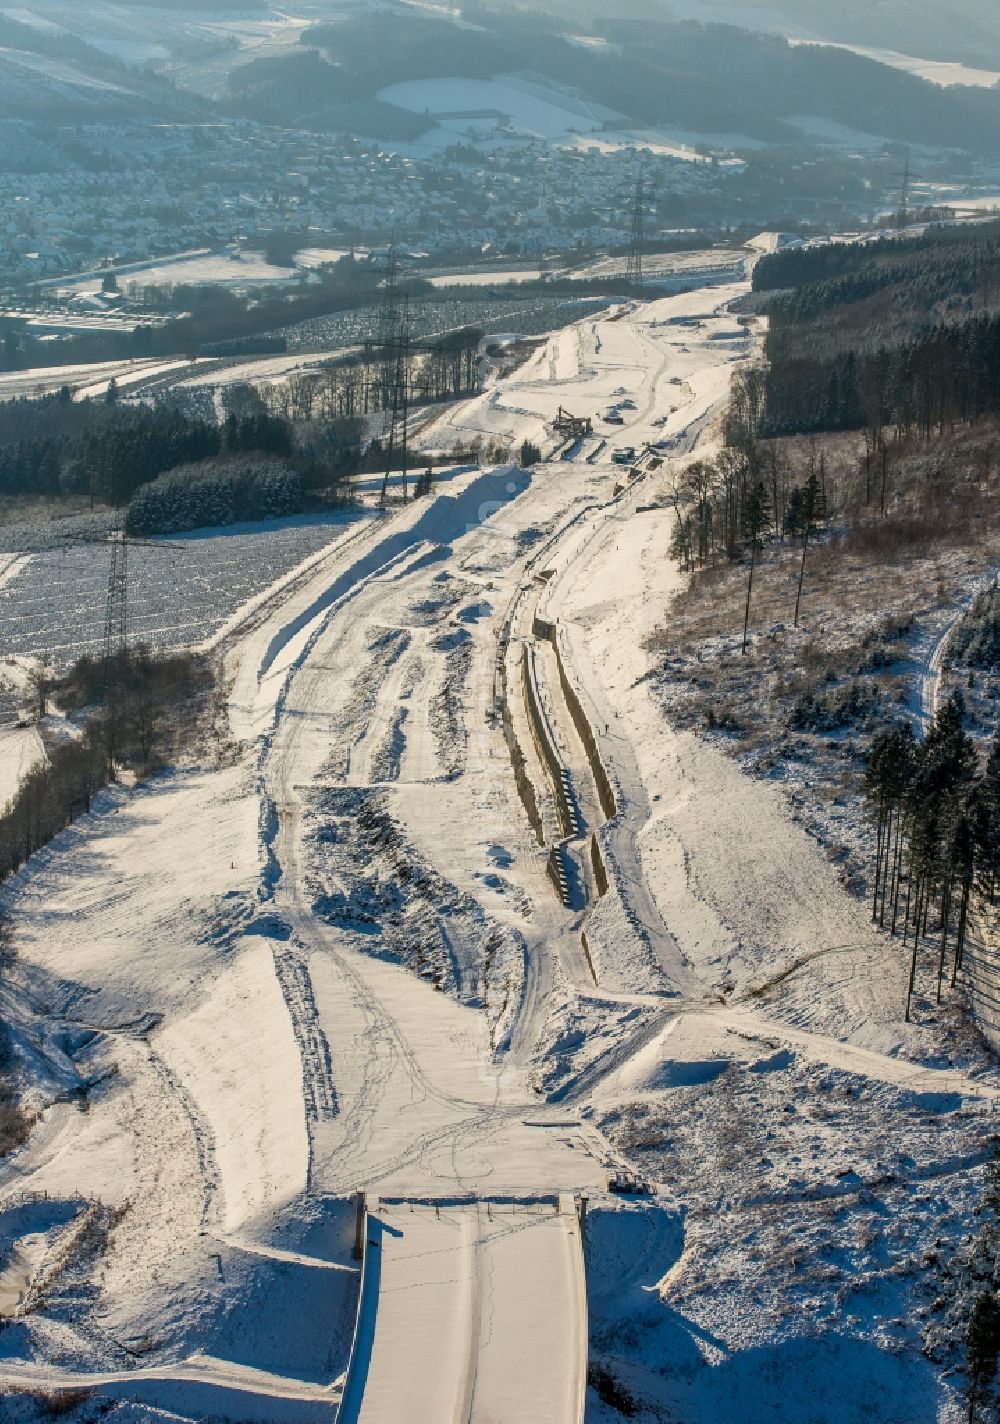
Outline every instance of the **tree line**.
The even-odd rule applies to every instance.
[[[771,534],[782,542],[800,539],[805,546],[827,519],[827,477],[825,452],[810,444],[801,470],[796,470],[780,442],[767,442],[736,435],[730,425],[729,438],[737,443],[727,444],[714,460],[696,460],[673,478],[667,493],[676,518],[671,548],[685,570],[707,567],[722,558],[733,562],[741,557],[752,541]]]
[[[442,336],[426,347],[416,343],[399,357],[393,350],[381,350],[374,346],[362,354],[347,356],[292,374],[287,380],[250,386],[242,383],[231,386],[224,394],[225,405],[242,413],[266,413],[297,429],[300,445],[307,444],[318,435],[317,427],[324,427],[323,440],[331,425],[391,410],[395,398],[398,411],[404,397],[409,407],[464,397],[479,390],[481,375],[478,353],[484,332],[469,326]],[[274,454],[285,451],[269,442],[256,447]],[[312,427],[307,434],[302,426]]]
[[[256,457],[249,459],[243,457],[204,462],[192,467],[180,467],[141,487],[133,497],[127,509],[127,529],[131,534],[150,535],[232,524],[236,522],[277,518],[301,512],[306,499],[302,474],[282,462]]]
[[[732,563],[750,553],[741,652],[748,651],[755,571],[765,537],[772,536],[797,546],[800,553],[792,622],[798,626],[804,589],[809,546],[827,519],[826,461],[824,453],[811,446],[801,478],[795,480],[789,460],[778,444],[758,442],[745,432],[737,436],[737,404],[730,411],[729,443],[714,461],[697,461],[680,472],[668,489],[676,520],[670,549],[685,571],[703,568],[723,557]]]
[[[868,429],[877,445],[888,428],[897,440],[976,422],[1000,411],[1000,226],[993,224],[970,232],[947,229],[917,238],[888,239],[873,243],[843,243],[788,250],[762,259],[754,273],[754,288],[769,295],[765,363],[758,375],[757,433],[767,436],[826,430]]]
[[[762,374],[764,397],[759,430],[768,438],[793,433],[871,429],[880,443],[889,427],[897,440],[918,434],[921,438],[1000,413],[1000,315],[985,315],[954,323],[938,323],[909,341],[872,350],[856,349],[827,353],[819,345],[814,355],[795,355],[782,340],[780,327],[773,328],[767,341],[767,365]]]
[[[188,653],[156,655],[144,646],[136,646],[123,656],[107,659],[85,655],[61,678],[39,689],[39,710],[43,710],[49,697],[54,695],[67,712],[91,706],[100,709],[85,722],[78,737],[52,745],[45,761],[32,768],[21,780],[14,797],[0,815],[0,881],[17,871],[28,859],[74,821],[90,810],[98,793],[116,778],[119,766],[130,765],[143,772],[153,769],[178,739],[191,734],[178,713],[181,706],[209,687],[210,677],[206,661]]]
[[[872,919],[894,936],[901,930],[904,948],[912,937],[906,1007],[908,1022],[921,949],[936,935],[936,999],[940,1001],[950,951],[950,984],[955,984],[964,964],[970,912],[976,892],[992,907],[1000,884],[1000,728],[997,732],[984,767],[980,768],[975,744],[964,730],[962,696],[957,689],[941,708],[923,740],[916,739],[910,723],[892,724],[876,734],[870,749],[864,783],[866,805],[877,835],[872,896]]]
[[[94,797],[108,782],[108,758],[100,728],[94,726],[86,729],[79,739],[58,744],[52,748],[47,761],[35,767],[24,776],[12,801],[0,818],[0,880],[18,870],[29,858],[81,815],[90,810]]]
[[[73,402],[68,390],[36,400],[22,399],[0,405],[0,495],[57,497],[68,494],[88,494],[112,504],[126,503],[141,486],[172,469],[219,457],[250,452],[290,456],[295,448],[291,421],[258,405],[228,414],[222,425],[187,414],[176,404],[153,406],[119,403],[114,382],[105,400]]]
[[[887,287],[907,285],[920,305],[926,307],[943,298],[982,292],[982,272],[1000,266],[1000,223],[978,225],[971,233],[944,227],[913,237],[888,236],[863,243],[830,242],[811,246],[790,247],[762,256],[755,266],[752,281],[753,291],[781,293],[776,306],[785,318],[798,321],[834,307],[866,298]]]
[[[123,402],[113,381],[105,399],[74,401],[68,388],[44,397],[0,403],[0,496],[57,498],[83,495],[106,504],[130,506],[129,525],[139,533],[192,528],[196,509],[206,515],[196,523],[222,523],[299,512],[307,491],[325,489],[345,474],[365,467],[366,416],[394,410],[398,424],[405,408],[463,395],[479,387],[481,331],[469,327],[445,337],[428,350],[415,350],[399,358],[378,350],[270,385],[237,384],[223,389],[223,421],[192,413],[174,398],[151,405]],[[379,441],[374,441],[371,456],[378,465]]]
[[[480,381],[479,349],[485,333],[477,327],[465,327],[423,343],[419,339],[399,351],[373,346],[360,356],[346,358],[315,373],[306,373],[269,391],[268,401],[283,409],[297,410],[307,420],[317,415],[347,419],[387,411],[403,397],[410,406],[457,398],[476,392]]]
[[[0,494],[56,496],[69,493],[90,493],[113,502],[127,498],[139,484],[173,467],[220,453],[224,437],[214,424],[185,415],[179,408],[117,405],[114,385],[107,400],[73,402],[68,390],[33,401],[24,399],[0,405]]]

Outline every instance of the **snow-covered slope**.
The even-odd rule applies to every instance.
[[[2,989],[39,1116],[29,1143],[0,1163],[0,1227],[10,1245],[0,1381],[31,1420],[29,1389],[88,1388],[70,1411],[136,1400],[127,1421],[329,1418],[341,1395],[357,1322],[373,1394],[348,1381],[350,1410],[384,1422],[403,1398],[461,1401],[460,1417],[563,1417],[583,1370],[574,1198],[589,1197],[587,1260],[594,1381],[586,1417],[605,1422],[616,1379],[649,1410],[703,1424],[760,1413],[802,1424],[949,1413],[955,1390],[919,1352],[929,1244],[956,1232],[978,1189],[998,1078],[974,1044],[947,1061],[935,1033],[902,1023],[901,965],[777,793],[745,778],[732,760],[666,724],[653,692],[648,634],[665,624],[680,575],[669,559],[671,477],[696,452],[711,452],[733,369],[754,350],[755,333],[726,310],[745,282],[621,307],[553,336],[520,373],[438,417],[449,430],[540,441],[549,457],[529,473],[507,466],[450,471],[429,496],[356,523],[220,637],[231,736],[216,758],[107,794],[4,888],[20,960]],[[384,1270],[357,1319],[358,1265],[352,1256],[356,1190],[366,1191]],[[651,1183],[643,1204],[617,1203],[608,1179],[636,1170]],[[550,424],[560,406],[595,420],[592,436],[564,441]]]

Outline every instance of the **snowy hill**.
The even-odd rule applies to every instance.
[[[947,19],[937,0],[886,0],[874,5],[864,0],[847,0],[833,7],[822,0],[622,0],[615,6],[617,13],[661,19],[677,18],[742,25],[751,29],[818,40],[899,51],[933,60],[961,60],[973,66],[1000,67],[1000,28],[993,0],[958,0],[947,7]],[[549,8],[564,10],[571,7],[559,0]]]
[[[6,117],[61,122],[123,117],[130,112],[152,119],[183,108],[191,109],[191,101],[149,71],[128,65],[111,52],[96,47],[72,32],[28,10],[0,9],[0,107]]]

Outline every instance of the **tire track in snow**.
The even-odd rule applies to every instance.
[[[209,1120],[202,1112],[193,1096],[180,1079],[150,1045],[148,1051],[150,1064],[161,1079],[170,1095],[180,1106],[189,1123],[197,1156],[203,1196],[201,1222],[202,1230],[220,1226],[222,1214],[223,1183],[216,1156],[215,1136]]]

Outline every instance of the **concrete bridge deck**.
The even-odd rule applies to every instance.
[[[586,1383],[587,1317],[582,1244],[573,1198],[555,1202],[369,1203],[362,1291],[354,1350],[339,1419],[339,1424],[562,1424],[582,1424]]]

